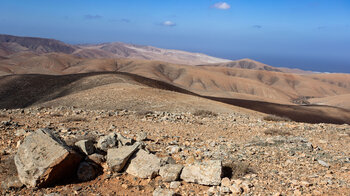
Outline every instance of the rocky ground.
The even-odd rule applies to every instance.
[[[0,165],[1,195],[8,195],[168,195],[223,195],[228,194],[241,195],[350,195],[350,129],[350,125],[314,124],[299,123],[287,121],[265,121],[262,116],[242,113],[213,113],[202,111],[192,113],[174,113],[150,111],[136,112],[124,110],[113,111],[93,110],[59,107],[61,108],[35,108],[0,111],[0,146],[1,160]],[[71,178],[53,186],[42,188],[28,188],[19,182],[13,158],[27,136],[40,128],[49,128],[70,146],[83,139],[93,141],[98,147],[100,139],[109,135],[118,134],[124,136],[126,140],[134,139],[124,146],[131,148],[134,141],[138,142],[136,148],[140,149],[119,172],[111,171],[111,165],[104,163],[106,152],[100,151],[103,156],[100,160],[101,169],[96,178],[82,182],[81,177],[67,173]],[[160,170],[153,173],[148,177],[142,176],[142,165],[132,162],[141,156],[141,150],[149,159],[144,165],[159,159]],[[181,173],[178,179],[167,176],[167,165],[172,167],[176,163]],[[205,171],[214,171],[197,179],[193,179],[197,168],[207,168]],[[222,174],[217,182],[216,173],[218,164]]]

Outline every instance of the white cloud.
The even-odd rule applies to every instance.
[[[227,10],[231,8],[231,7],[228,3],[224,2],[217,2],[219,3],[214,3],[216,4],[212,5],[212,9],[213,8],[224,10]]]
[[[171,21],[165,21],[161,23],[162,26],[166,26],[171,27],[176,26],[176,23],[175,23]]]

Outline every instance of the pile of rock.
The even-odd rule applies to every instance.
[[[196,162],[186,165],[177,164],[175,160],[170,157],[158,157],[148,151],[142,140],[146,140],[147,134],[142,134],[136,138],[140,141],[135,141],[125,137],[119,133],[112,133],[99,137],[97,141],[87,140],[81,140],[75,143],[74,149],[69,146],[49,129],[40,129],[27,136],[19,147],[15,159],[15,163],[18,171],[18,175],[21,182],[28,187],[43,187],[51,185],[68,178],[72,178],[75,176],[81,181],[88,181],[94,179],[102,169],[110,175],[117,173],[125,172],[131,175],[141,178],[154,178],[160,175],[165,182],[170,182],[170,188],[178,188],[181,184],[180,180],[204,185],[217,186],[221,184],[222,170],[222,164],[220,160],[211,160]],[[154,191],[156,195],[167,190],[158,189]]]

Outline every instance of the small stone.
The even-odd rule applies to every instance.
[[[22,129],[18,129],[18,131],[17,129],[15,135],[17,136],[21,136],[26,134],[27,133],[26,130]]]
[[[154,189],[153,196],[174,196],[175,194],[175,192],[171,190],[167,189],[157,188],[155,191]]]
[[[297,196],[301,196],[302,195],[301,191],[297,189],[297,190],[294,191],[294,195]]]
[[[105,136],[100,137],[97,143],[97,148],[101,150],[106,151],[109,149],[107,148],[112,148],[117,146],[117,135],[115,133],[111,133]]]
[[[167,164],[176,164],[176,161],[171,157],[162,157],[161,160],[161,166],[163,166]]]
[[[124,136],[119,133],[117,133],[117,135],[118,145],[123,146],[127,145],[131,145],[132,143],[132,139],[124,137]]]
[[[60,196],[60,194],[58,193],[50,193],[48,194],[43,195],[45,196]]]
[[[232,192],[229,187],[223,186],[220,187],[220,192],[223,193],[228,194]]]
[[[331,166],[329,164],[324,161],[320,160],[317,160],[319,164],[325,167],[329,168]]]
[[[183,166],[179,164],[169,164],[160,168],[160,172],[159,173],[163,180],[166,182],[176,181],[178,179],[181,172],[183,168]]]
[[[168,145],[167,150],[170,154],[174,154],[180,152],[181,150],[182,149],[178,146],[169,146]]]
[[[95,168],[89,163],[87,162],[81,162],[79,166],[77,171],[77,175],[78,179],[85,182],[93,179],[97,176],[97,172]]]
[[[210,196],[217,195],[218,193],[217,189],[215,188],[217,187],[211,187],[207,190],[207,194]]]
[[[136,141],[140,142],[141,141],[145,141],[147,138],[147,133],[145,132],[139,132],[136,137]]]
[[[89,140],[81,140],[77,142],[76,141],[75,146],[77,146],[84,154],[89,155],[90,155],[94,153],[95,149],[93,141]]]
[[[180,187],[181,186],[181,182],[177,181],[174,181],[170,183],[170,188],[172,189],[176,189]]]
[[[299,183],[303,186],[309,187],[312,186],[312,183],[306,181],[302,181]]]
[[[220,185],[221,181],[222,169],[222,164],[220,160],[210,160],[212,161],[198,162],[197,162],[193,164],[185,166],[181,174],[181,179],[182,179],[187,182],[192,182],[204,185]]]
[[[233,194],[240,194],[244,191],[236,184],[231,184],[233,185],[229,186],[229,188]]]
[[[145,150],[141,149],[131,157],[129,166],[126,170],[126,172],[132,175],[142,178],[152,178],[159,174],[158,173],[160,168],[160,159],[156,156],[152,154],[147,153]]]
[[[94,154],[89,155],[87,158],[87,159],[92,161],[95,162],[95,163],[100,165],[106,161],[105,156],[101,154],[94,153]]]
[[[109,169],[113,172],[118,172],[122,170],[131,156],[132,156],[134,152],[138,150],[139,144],[140,143],[136,143],[132,146],[122,146],[119,148],[114,148],[108,149],[107,154],[107,162]]]
[[[20,188],[24,186],[19,179],[17,175],[16,176],[12,176],[8,177],[1,183],[1,187],[3,190],[16,189]]]
[[[224,186],[229,187],[231,184],[231,180],[228,178],[226,177],[222,179],[221,182],[221,186]]]
[[[122,184],[122,188],[127,189],[130,187],[126,184]]]

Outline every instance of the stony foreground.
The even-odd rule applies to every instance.
[[[350,125],[312,124],[278,121],[265,121],[260,115],[237,114],[214,114],[207,112],[199,112],[195,115],[187,113],[173,113],[148,111],[140,112],[132,112],[124,110],[108,111],[90,111],[71,108],[39,108],[19,110],[1,110],[0,115],[0,146],[1,160],[0,165],[1,195],[47,195],[53,193],[61,195],[172,195],[223,195],[227,194],[244,195],[350,195]],[[40,128],[49,128],[69,146],[78,149],[101,167],[99,171],[86,162],[80,163],[77,174],[67,173],[68,178],[52,186],[41,188],[28,188],[20,183],[14,161],[14,157],[23,144],[24,139]],[[85,171],[95,170],[94,175]],[[142,166],[147,166],[145,170],[141,170]]]

